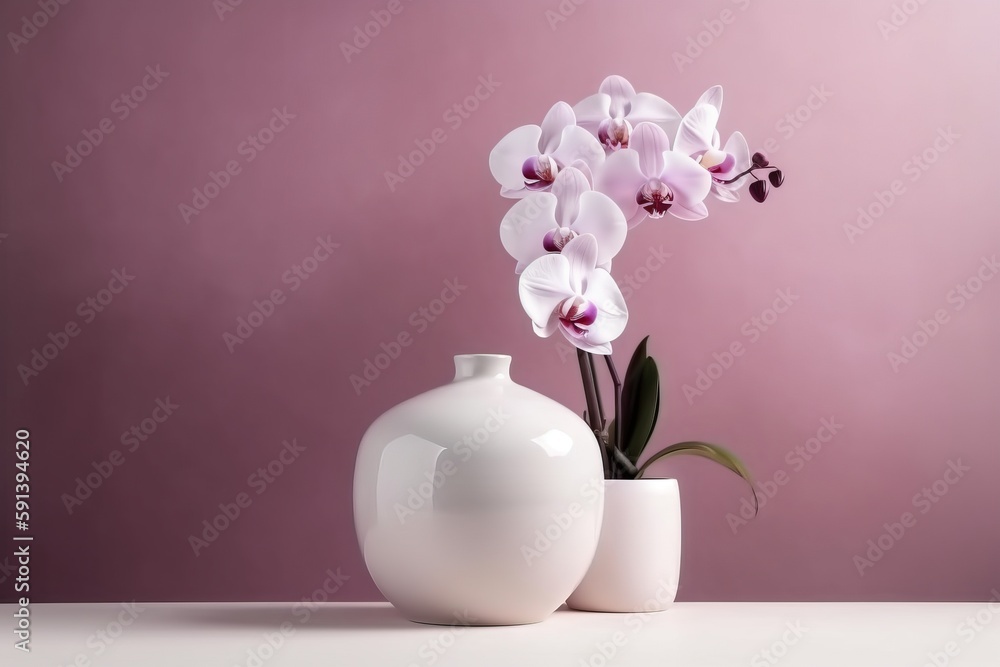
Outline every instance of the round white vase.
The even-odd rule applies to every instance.
[[[605,492],[605,508],[599,545],[592,564],[583,580],[566,602],[571,608],[584,611],[609,612],[645,612],[666,610],[673,602],[678,588],[681,551],[681,523],[678,485],[676,479],[639,479],[635,480],[607,480]]]
[[[371,425],[361,441],[354,478],[354,512],[357,535],[370,574],[383,595],[406,617],[417,622],[451,625],[509,625],[539,622],[556,610],[581,581],[593,559],[600,533],[604,485],[602,461],[595,436],[579,416],[556,402],[511,381],[508,373],[511,359],[505,355],[457,355],[455,381],[404,402],[386,412]]]

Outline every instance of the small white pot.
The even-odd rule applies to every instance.
[[[681,548],[681,521],[678,485],[675,479],[606,480],[604,516],[596,555],[584,579],[566,602],[571,608],[584,611],[607,612],[632,612],[663,611],[671,605],[676,595],[679,579]]]

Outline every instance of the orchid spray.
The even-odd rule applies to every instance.
[[[649,93],[637,93],[624,77],[609,76],[595,93],[574,106],[558,101],[538,125],[523,125],[504,136],[489,155],[489,166],[505,197],[518,199],[500,223],[501,244],[516,261],[520,299],[537,335],[545,338],[558,333],[576,347],[586,403],[585,418],[601,444],[605,475],[609,479],[640,479],[658,459],[681,454],[701,456],[726,467],[754,487],[750,473],[737,456],[719,445],[694,441],[680,442],[659,450],[639,463],[656,425],[660,407],[660,381],[657,365],[648,352],[648,336],[638,345],[622,378],[612,359],[612,342],[623,333],[629,317],[624,297],[611,274],[612,262],[623,246],[629,231],[647,219],[658,220],[668,215],[692,222],[708,217],[707,199],[710,194],[722,202],[738,202],[744,185],[758,203],[766,200],[769,185],[780,188],[784,175],[759,152],[751,154],[744,135],[734,131],[723,145],[718,128],[724,94],[720,85],[709,88],[683,117],[666,100]],[[602,357],[614,388],[613,411],[606,409],[600,390],[598,357]]]

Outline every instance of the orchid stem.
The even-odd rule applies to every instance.
[[[758,180],[760,180],[753,172],[760,169],[778,170],[778,167],[773,165],[769,165],[765,167],[752,166],[731,179],[716,181],[720,184],[730,184],[747,175],[753,175]]]
[[[596,395],[594,377],[587,353],[578,349],[578,358],[587,406],[587,413],[589,424],[597,439],[601,453],[605,477],[611,473],[611,463],[603,441],[602,429],[597,425],[598,413],[598,407]]]
[[[587,361],[591,374],[593,383],[600,422],[600,429],[603,432],[607,424],[602,398],[593,355],[587,352]]]
[[[621,450],[622,438],[621,439],[622,427],[621,401],[622,391],[622,385],[611,355],[605,355],[606,363],[614,385],[615,419],[615,429],[614,438],[612,444],[616,449]]]

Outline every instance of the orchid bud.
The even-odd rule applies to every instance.
[[[750,184],[749,189],[750,194],[755,201],[762,203],[764,202],[768,194],[768,186],[766,181],[758,180]]]

